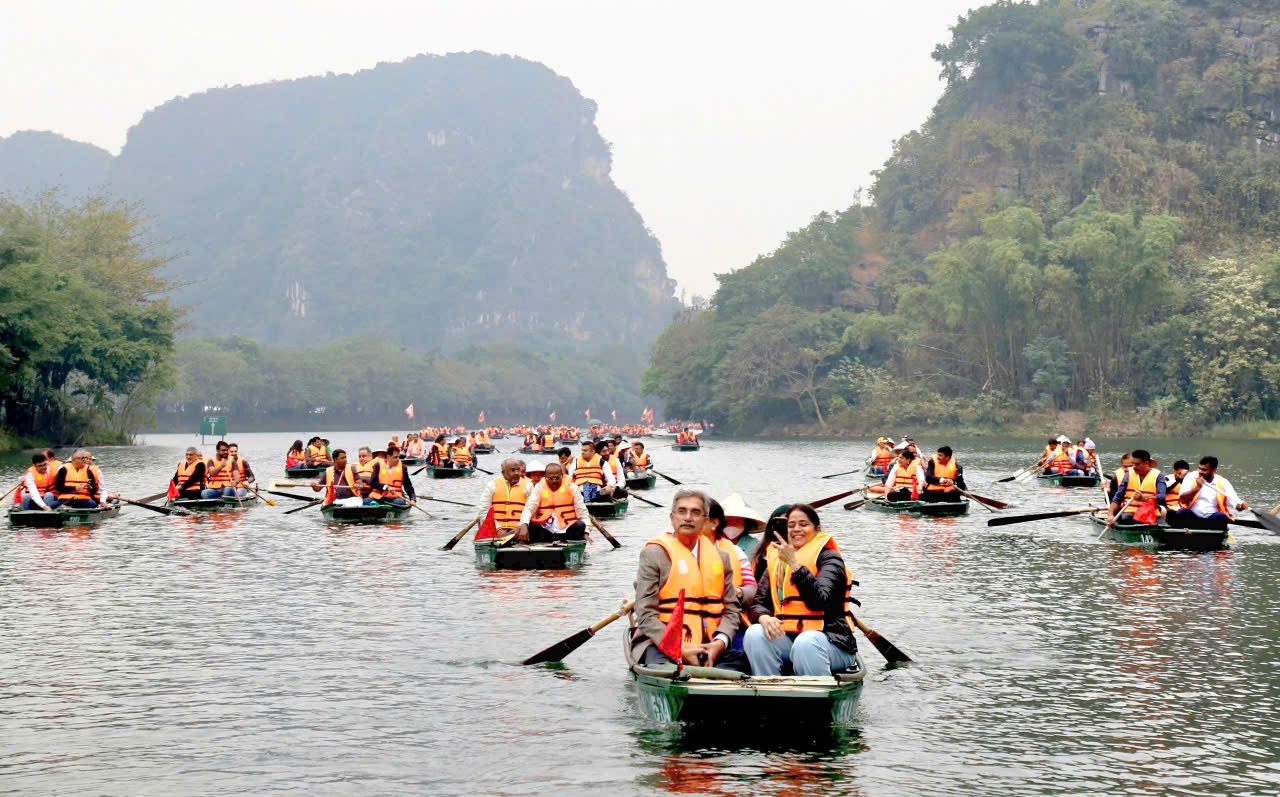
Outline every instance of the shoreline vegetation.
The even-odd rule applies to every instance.
[[[1221,424],[1199,430],[1180,429],[1175,426],[1155,427],[1132,418],[1108,418],[1093,426],[1085,426],[1071,419],[1072,413],[1061,413],[1057,422],[1053,417],[1035,413],[1010,424],[990,425],[909,425],[902,427],[911,433],[932,438],[945,437],[974,437],[1039,439],[1060,432],[1076,437],[1091,436],[1096,439],[1153,439],[1280,440],[1280,421],[1260,421],[1231,424]],[[791,424],[767,427],[751,438],[777,438],[784,437],[813,439],[830,438],[845,439],[874,437],[883,434],[896,435],[895,429],[873,428],[853,421],[843,424],[839,418],[830,420],[825,428],[815,424]]]

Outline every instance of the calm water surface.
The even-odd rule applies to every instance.
[[[706,734],[654,726],[641,714],[621,658],[621,623],[604,631],[558,667],[521,668],[516,662],[612,611],[629,592],[643,540],[669,527],[664,511],[639,507],[609,527],[625,546],[616,552],[597,539],[582,570],[572,573],[479,572],[467,543],[448,553],[438,548],[470,519],[463,509],[440,504],[397,525],[328,527],[315,509],[285,516],[282,498],[280,507],[179,519],[133,509],[93,530],[4,530],[0,540],[0,794],[522,794],[549,793],[849,794],[1280,793],[1279,538],[1240,528],[1232,551],[1198,555],[1138,552],[1095,540],[1094,526],[1079,518],[988,529],[986,511],[935,521],[825,508],[821,514],[859,580],[864,619],[916,658],[916,664],[889,670],[871,645],[859,642],[870,671],[855,729],[805,734],[791,728]],[[660,470],[721,497],[735,489],[763,512],[784,501],[817,499],[862,482],[815,477],[861,463],[871,443],[709,441],[700,453],[655,452]],[[974,490],[1017,503],[1012,513],[1084,506],[1099,493],[991,482],[1028,462],[1040,442],[930,439],[923,444],[953,443]],[[1216,452],[1243,498],[1270,507],[1280,502],[1280,445],[1274,442],[1150,442],[1161,463]],[[142,447],[97,449],[109,485],[132,497],[158,492],[192,436],[151,436]],[[261,476],[280,476],[284,449],[298,433],[237,436]],[[474,500],[482,480],[426,482],[418,490],[449,499]],[[334,434],[336,447],[383,442],[388,432]],[[1104,443],[1104,463],[1147,441]],[[18,479],[20,458],[0,461],[4,487]],[[669,484],[647,495],[669,500]]]

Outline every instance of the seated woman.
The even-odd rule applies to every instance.
[[[758,582],[755,599],[746,613],[752,624],[745,634],[744,647],[754,675],[779,675],[785,662],[790,662],[795,676],[827,676],[855,665],[857,649],[852,627],[847,618],[850,587],[854,584],[834,539],[822,531],[816,509],[806,504],[794,504],[786,511],[786,535],[779,532],[775,523],[766,533],[773,535],[766,558],[766,566]]]
[[[299,439],[294,441],[290,448],[286,454],[286,470],[306,466],[304,449],[302,441]]]
[[[743,518],[735,518],[737,534],[731,537],[726,534],[728,528],[725,507],[713,499],[708,499],[709,512],[704,522],[702,533],[706,539],[728,555],[732,566],[733,583],[737,591],[737,598],[741,606],[749,606],[754,599],[757,586],[750,559],[745,551],[735,544],[735,540],[740,536],[743,530]],[[745,631],[750,623],[742,622],[730,644],[730,650],[742,651]],[[742,499],[735,492],[726,503],[735,499],[741,505]]]

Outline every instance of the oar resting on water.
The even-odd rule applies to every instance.
[[[117,498],[122,502],[131,505],[140,507],[151,511],[166,515],[177,514],[181,516],[185,516],[193,514],[188,510],[181,507],[168,507],[156,506],[138,501],[132,500],[122,497]]]
[[[1090,506],[1088,507],[1062,511],[995,518],[988,520],[987,525],[991,527],[1058,518],[1081,514],[1104,511],[1106,507],[1096,507]]]
[[[592,625],[587,627],[535,654],[523,660],[520,664],[527,665],[560,661],[593,637],[598,632],[632,610],[634,606],[634,600],[629,600],[624,603],[621,608]]]

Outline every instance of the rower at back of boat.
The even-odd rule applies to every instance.
[[[1234,520],[1233,512],[1248,510],[1250,505],[1241,501],[1229,481],[1217,473],[1219,462],[1217,456],[1207,455],[1201,458],[1196,473],[1188,473],[1184,478],[1178,492],[1178,501],[1181,507],[1169,516],[1169,525],[1176,528],[1226,531],[1228,523]]]

